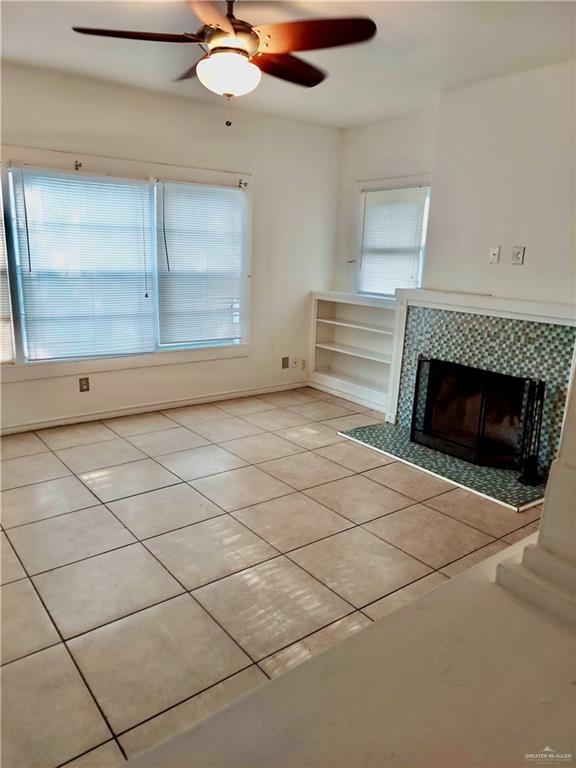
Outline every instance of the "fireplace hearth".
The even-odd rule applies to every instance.
[[[475,464],[503,469],[515,469],[520,471],[519,481],[529,485],[536,485],[542,481],[538,471],[538,455],[545,384],[539,380],[508,375],[424,356],[419,356],[410,436],[412,441]]]

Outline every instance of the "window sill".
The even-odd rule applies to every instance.
[[[25,363],[2,363],[2,383],[61,377],[72,375],[143,368],[246,357],[249,355],[250,348],[248,342],[224,346],[202,347],[192,349],[164,351],[147,354],[126,356],[63,361],[52,361]]]

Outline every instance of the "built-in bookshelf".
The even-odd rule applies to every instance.
[[[312,294],[312,323],[311,382],[323,389],[352,399],[385,412],[388,404],[388,394],[394,350],[395,300],[347,293],[328,292]]]

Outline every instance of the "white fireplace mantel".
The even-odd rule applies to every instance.
[[[394,352],[391,367],[391,377],[389,391],[389,405],[387,411],[387,421],[394,422],[396,418],[400,385],[403,349],[408,307],[417,306],[456,312],[566,326],[576,326],[576,304],[569,304],[508,298],[479,293],[457,292],[429,289],[398,289],[396,293],[395,338]]]
[[[396,294],[397,305],[403,304],[407,306],[422,306],[446,310],[501,317],[537,322],[576,326],[576,305],[550,302],[522,300],[495,296],[488,294],[456,292],[427,289],[397,289]]]

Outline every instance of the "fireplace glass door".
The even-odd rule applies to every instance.
[[[529,380],[435,359],[420,359],[419,363],[413,414],[411,440],[457,457],[481,465],[512,469],[520,467],[523,432],[523,416],[526,409]]]

